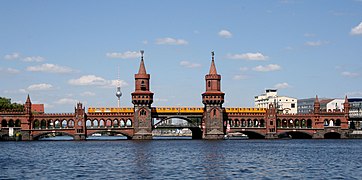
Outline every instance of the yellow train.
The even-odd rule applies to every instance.
[[[134,112],[134,108],[129,107],[117,108],[95,108],[91,107],[89,108],[88,109],[88,113],[132,113]]]
[[[152,110],[153,113],[168,113],[172,114],[173,113],[178,114],[176,113],[183,114],[187,114],[186,113],[190,114],[194,113],[195,114],[201,114],[204,112],[204,108],[200,107],[153,107]],[[95,108],[91,107],[89,108],[88,109],[88,113],[132,113],[134,112],[134,108],[129,107],[115,108],[105,108],[107,107]],[[225,108],[226,113],[265,113],[267,109],[263,108],[244,108],[232,107],[230,108]]]
[[[226,113],[264,113],[266,112],[266,108],[242,108],[234,107],[236,108],[231,107],[233,108],[225,108]]]

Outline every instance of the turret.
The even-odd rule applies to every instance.
[[[345,96],[344,109],[344,113],[348,115],[349,114],[350,106],[347,95]]]
[[[314,102],[314,114],[319,114],[320,112],[320,104],[317,94]]]
[[[31,107],[32,105],[29,94],[28,94],[26,102],[24,106],[26,114],[31,114]]]
[[[135,90],[132,94],[132,102],[134,105],[134,127],[135,131],[133,139],[152,139],[152,126],[151,105],[153,102],[153,94],[150,90],[150,84],[149,86],[150,78],[150,74],[147,74],[145,66],[143,57],[144,51],[141,51],[141,60],[139,70],[137,74],[135,74]]]
[[[141,51],[141,60],[139,70],[137,74],[135,74],[135,90],[132,94],[132,103],[135,104],[141,104],[150,106],[152,104],[153,100],[153,94],[150,90],[150,86],[149,84],[150,78],[150,74],[147,74],[145,66],[143,57],[144,51]]]
[[[205,112],[203,122],[203,139],[222,139],[224,134],[224,129],[223,124],[224,114],[222,106],[224,102],[224,94],[221,90],[220,81],[221,81],[221,77],[217,72],[214,59],[214,52],[212,52],[212,57],[211,64],[209,72],[205,77],[206,85],[206,91],[202,95],[202,101],[205,106],[203,111]]]
[[[217,72],[214,59],[214,52],[212,52],[212,59],[210,68],[209,72],[210,73],[205,76],[206,86],[206,91],[202,94],[203,104],[216,104],[221,106],[223,104],[224,100],[224,94],[225,93],[221,92],[221,75],[217,74]]]

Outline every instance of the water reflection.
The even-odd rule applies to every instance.
[[[0,142],[0,179],[196,179],[302,179],[316,178],[321,179],[359,179],[362,175],[360,170],[362,166],[360,150],[362,146],[362,140],[293,140],[289,141],[275,140],[219,141],[187,140],[178,141],[172,140],[152,140],[150,141],[60,141],[8,142]]]

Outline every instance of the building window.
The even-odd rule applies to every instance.
[[[291,108],[295,108],[295,104],[293,102],[291,105]]]
[[[272,126],[273,125],[273,121],[270,121],[270,125]]]
[[[146,116],[147,114],[147,113],[143,108],[140,112],[140,116]]]
[[[212,82],[208,81],[208,87],[211,87],[211,83]]]

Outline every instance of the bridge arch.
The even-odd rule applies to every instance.
[[[286,131],[282,132],[278,134],[278,138],[283,138],[300,139],[312,139],[313,135],[307,132],[303,131]]]
[[[171,129],[175,129],[186,128],[190,130],[192,134],[192,139],[201,139],[202,137],[202,133],[201,128],[197,122],[195,122],[189,118],[183,116],[179,116],[175,115],[176,116],[171,116],[164,118],[160,120],[156,123],[155,124],[153,119],[153,123],[154,123],[152,127],[153,129],[154,130],[162,128],[162,123],[169,121],[167,120],[175,119],[179,119],[188,123],[187,125],[176,127],[178,126],[172,127],[165,127]]]
[[[181,119],[187,121],[189,123],[190,123],[196,127],[198,127],[198,124],[193,123],[192,120],[186,117],[180,116],[171,116],[164,118],[160,120],[160,121],[153,125],[154,128],[156,128],[155,126],[159,125],[157,124],[161,124],[161,123],[171,119]]]
[[[340,139],[341,138],[341,134],[337,132],[329,132],[324,134],[324,139]]]
[[[8,123],[4,118],[1,122],[1,126],[3,127],[7,127],[8,125]]]
[[[15,122],[15,127],[21,127],[21,122],[18,118]]]
[[[110,130],[112,131],[104,130],[94,130],[96,131],[92,131],[86,135],[88,136],[86,137],[89,137],[93,135],[94,134],[100,133],[104,133],[106,132],[108,133],[121,134],[126,137],[128,138],[126,139],[132,139],[132,135],[128,133],[121,130]]]
[[[45,131],[47,132],[42,132],[38,134],[34,135],[33,136],[33,140],[38,140],[43,136],[54,133],[60,133],[64,135],[72,137],[74,141],[75,138],[73,134],[63,131],[51,132],[53,131]]]
[[[265,139],[265,135],[261,134],[261,133],[250,130],[246,130],[244,131],[234,131],[237,132],[242,133],[248,136],[249,139]]]

